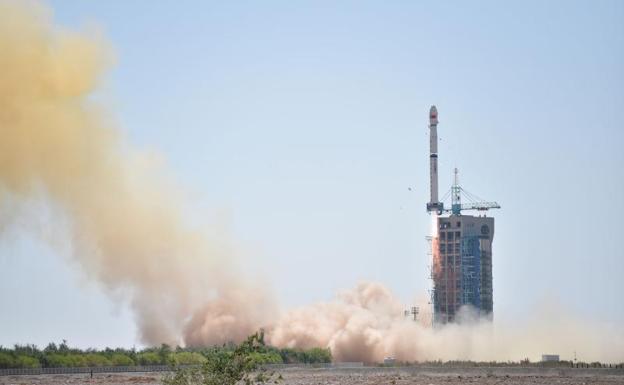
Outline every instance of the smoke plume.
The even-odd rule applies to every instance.
[[[70,234],[72,257],[90,277],[98,281],[114,297],[128,301],[134,312],[141,340],[144,344],[183,343],[190,345],[210,345],[239,340],[261,327],[266,327],[268,340],[276,346],[303,348],[319,346],[330,347],[337,360],[374,362],[390,355],[402,360],[454,359],[495,360],[537,358],[541,353],[556,352],[570,355],[575,349],[594,360],[616,360],[624,358],[624,337],[621,330],[592,327],[556,313],[516,326],[468,320],[471,313],[466,309],[466,323],[436,329],[404,319],[402,306],[389,290],[376,283],[362,283],[332,300],[288,311],[279,317],[271,295],[259,285],[241,277],[231,245],[215,229],[191,227],[185,220],[181,205],[183,193],[162,176],[163,171],[146,156],[129,148],[107,112],[91,98],[105,72],[113,62],[110,47],[95,33],[78,33],[58,28],[52,24],[50,12],[38,3],[0,1],[0,190],[1,216],[0,231],[6,231],[9,220],[25,214],[4,215],[20,202],[43,201],[53,207],[51,225],[62,227]]]
[[[239,277],[226,241],[208,238],[206,229],[198,230],[185,224],[180,205],[181,192],[159,175],[163,173],[143,154],[129,150],[105,110],[89,99],[104,72],[113,62],[110,48],[94,33],[78,33],[60,29],[52,25],[50,12],[37,2],[4,2],[0,3],[0,157],[0,184],[4,201],[48,199],[65,217],[72,239],[72,255],[91,277],[98,280],[112,295],[130,299],[142,341],[148,344],[181,343],[181,333],[187,318],[196,311],[202,311],[203,318],[194,318],[192,324],[200,327],[204,320],[212,335],[205,341],[216,344],[252,332],[264,323],[264,312],[257,312],[258,302],[270,310],[271,302],[260,288],[246,286]]]
[[[362,282],[353,289],[342,292],[333,300],[312,305],[289,311],[276,323],[269,336],[271,344],[296,348],[308,348],[318,346],[330,347],[335,358],[340,361],[381,362],[385,357],[392,356],[401,361],[452,360],[501,361],[525,359],[538,360],[543,353],[553,352],[560,353],[563,359],[572,359],[575,351],[582,360],[600,360],[604,362],[620,362],[624,357],[624,334],[621,329],[613,325],[599,325],[594,322],[582,321],[582,317],[571,317],[566,310],[552,304],[545,304],[532,312],[532,316],[521,323],[512,321],[502,322],[479,319],[469,308],[461,308],[458,317],[459,323],[433,328],[426,323],[414,322],[411,318],[403,316],[403,307],[393,294],[379,283]],[[420,303],[420,310],[426,311],[427,303]]]

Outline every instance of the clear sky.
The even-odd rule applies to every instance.
[[[453,166],[459,167],[461,183],[472,193],[500,203],[503,209],[491,213],[496,217],[493,266],[495,316],[508,319],[526,317],[544,298],[601,321],[624,323],[624,249],[620,243],[624,188],[624,1],[418,2],[414,1],[228,2],[186,1],[50,1],[57,23],[73,28],[96,23],[116,51],[117,63],[105,81],[105,92],[132,146],[159,150],[178,181],[192,191],[197,207],[225,218],[240,249],[269,277],[285,308],[330,298],[336,290],[350,287],[362,279],[382,281],[407,303],[428,293],[426,236],[430,220],[424,209],[428,198],[428,109],[434,103],[439,111],[441,193],[450,187]],[[137,344],[132,316],[124,304],[113,302],[73,264],[33,235],[17,230],[0,242],[0,344],[31,342],[41,345],[63,339],[78,347]]]

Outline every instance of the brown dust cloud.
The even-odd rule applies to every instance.
[[[39,2],[1,0],[0,5],[0,203],[3,215],[0,221],[0,231],[5,231],[14,222],[36,221],[37,212],[21,211],[14,208],[25,202],[42,201],[63,219],[54,222],[65,227],[71,247],[61,249],[89,278],[97,281],[110,296],[130,305],[143,343],[149,345],[164,343],[190,345],[210,345],[239,341],[262,326],[270,343],[282,347],[330,347],[336,360],[375,362],[389,355],[401,360],[465,359],[480,360],[518,360],[528,356],[534,359],[544,352],[560,352],[564,358],[579,350],[587,360],[624,361],[624,335],[621,329],[587,323],[581,317],[563,316],[559,313],[535,312],[541,316],[517,325],[473,321],[436,329],[403,318],[403,306],[389,290],[379,283],[363,282],[351,289],[341,292],[332,300],[280,311],[272,294],[261,285],[243,277],[237,267],[239,259],[218,232],[190,226],[184,215],[182,189],[165,176],[168,172],[143,153],[132,149],[104,106],[93,97],[106,73],[115,62],[110,44],[97,31],[72,31],[53,24],[52,11]]]

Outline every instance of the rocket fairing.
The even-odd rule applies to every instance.
[[[434,211],[438,213],[441,213],[443,209],[442,203],[438,202],[438,167],[437,163],[438,159],[437,136],[438,112],[435,106],[431,106],[429,114],[430,142],[430,202],[426,205],[428,213]]]

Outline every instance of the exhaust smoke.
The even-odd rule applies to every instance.
[[[50,11],[36,2],[2,1],[0,5],[0,50],[2,54],[0,80],[0,186],[3,191],[3,204],[20,201],[47,199],[65,216],[72,243],[72,256],[90,276],[99,281],[114,296],[130,301],[139,328],[141,341],[147,344],[183,343],[181,333],[189,316],[198,310],[211,319],[212,342],[220,342],[251,333],[264,323],[264,314],[271,314],[269,295],[260,288],[244,284],[235,267],[235,257],[223,240],[209,237],[210,229],[195,230],[186,224],[181,212],[181,192],[166,179],[159,177],[162,173],[146,155],[127,149],[120,133],[110,121],[107,112],[88,98],[97,86],[103,73],[113,62],[111,50],[96,34],[80,33],[60,29],[52,25]],[[260,302],[267,311],[257,312],[254,305]]]

